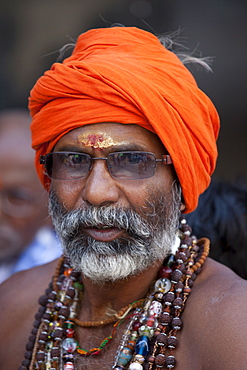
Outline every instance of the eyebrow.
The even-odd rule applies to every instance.
[[[66,144],[68,145],[64,145],[57,150],[55,151],[60,152],[80,152],[84,153],[83,152],[82,148],[75,145]]]
[[[123,144],[112,146],[111,148],[107,148],[109,149],[109,152],[128,151],[140,151],[149,152],[151,151],[147,148],[143,146],[135,144],[136,143],[130,143],[128,144]],[[88,147],[83,147],[69,144],[65,145],[61,147],[57,151],[71,152],[86,153],[90,150],[89,149]],[[105,148],[104,151],[106,150]]]

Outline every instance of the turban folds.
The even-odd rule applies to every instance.
[[[196,208],[199,195],[206,189],[210,182],[210,176],[214,170],[217,156],[216,140],[218,135],[219,125],[218,115],[211,101],[198,87],[192,75],[183,65],[175,54],[167,50],[153,34],[134,27],[114,27],[110,28],[91,30],[79,36],[72,55],[61,63],[56,63],[37,81],[30,94],[29,107],[33,119],[31,124],[33,147],[36,151],[36,168],[44,187],[49,182],[39,162],[39,156],[51,152],[59,139],[68,132],[84,125],[103,122],[114,122],[126,124],[137,124],[157,134],[170,154],[181,185],[187,213]]]

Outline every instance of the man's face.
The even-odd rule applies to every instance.
[[[112,281],[139,273],[158,260],[162,260],[168,253],[174,240],[178,219],[180,203],[179,194],[174,194],[174,177],[172,167],[158,162],[154,176],[143,179],[119,179],[110,175],[105,160],[96,160],[87,175],[84,179],[70,180],[51,180],[50,211],[57,231],[61,239],[65,253],[70,257],[73,265],[87,276],[96,281]],[[123,151],[141,151],[154,153],[158,159],[167,153],[157,136],[141,127],[134,125],[125,125],[113,123],[104,123],[85,126],[72,131],[61,138],[54,148],[54,152],[61,151],[69,151],[85,153],[93,157],[106,157],[108,153]]]
[[[12,125],[1,131],[0,140],[0,262],[17,257],[22,251],[33,239],[37,231],[46,221],[48,215],[47,206],[47,196],[39,181],[35,171],[33,160],[33,152],[30,146],[30,141],[28,134],[28,125],[25,121],[27,128],[23,128],[19,125],[14,126],[12,121]],[[18,115],[14,119],[18,122]]]

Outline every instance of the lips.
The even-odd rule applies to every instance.
[[[82,230],[89,236],[98,241],[107,242],[113,241],[114,240],[122,236],[125,232],[125,230],[117,228],[86,228]]]

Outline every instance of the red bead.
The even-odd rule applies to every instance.
[[[91,355],[99,355],[100,353],[99,349],[98,351],[92,352]]]
[[[64,370],[74,370],[74,364],[72,362],[68,362],[64,364]]]
[[[137,322],[133,324],[133,329],[134,331],[138,331],[139,327],[140,329],[141,323],[139,322]]]
[[[66,335],[69,339],[70,338],[74,337],[75,330],[70,328],[66,329]]]
[[[73,269],[70,268],[64,271],[64,275],[68,277],[69,275],[70,277],[70,275],[73,270]]]
[[[149,317],[146,323],[147,326],[152,327],[153,327],[154,323],[154,318],[153,317]]]
[[[168,278],[168,279],[170,278],[170,274],[171,274],[173,270],[168,266],[162,266],[159,271],[158,274],[158,278]]]

